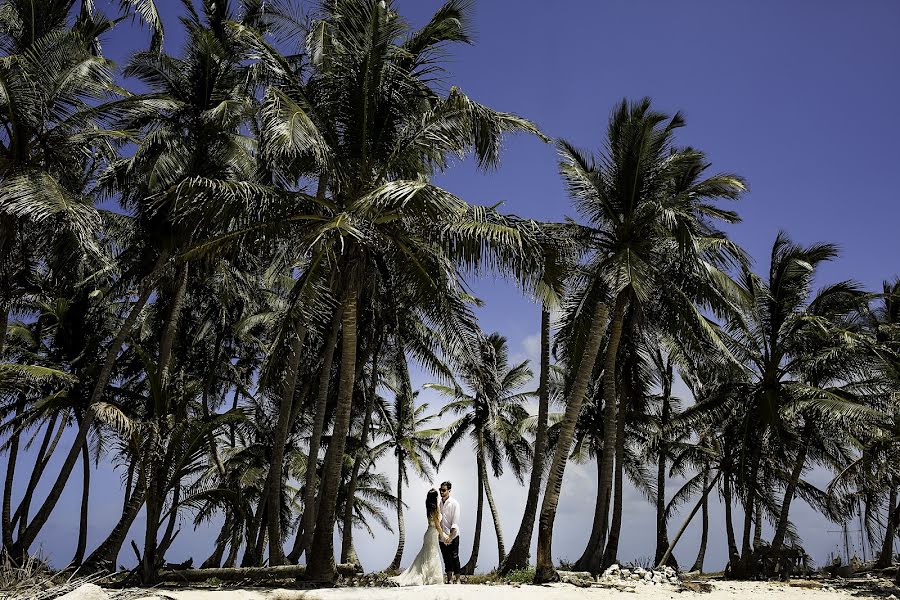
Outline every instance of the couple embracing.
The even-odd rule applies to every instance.
[[[459,504],[456,499],[451,497],[451,482],[443,482],[439,487],[439,491],[432,489],[427,493],[425,504],[428,521],[428,528],[424,536],[422,547],[412,564],[400,575],[390,579],[402,586],[429,585],[454,582],[459,583],[460,572],[459,553]]]

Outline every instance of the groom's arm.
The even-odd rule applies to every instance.
[[[454,503],[452,510],[452,515],[450,531],[449,536],[450,540],[454,538],[460,529],[459,524],[459,505],[458,501]]]

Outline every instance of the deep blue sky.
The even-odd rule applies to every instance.
[[[447,81],[483,103],[533,119],[550,137],[564,137],[582,148],[600,148],[611,108],[623,98],[651,97],[657,110],[684,112],[688,125],[677,134],[680,142],[706,151],[715,169],[743,175],[752,189],[736,207],[745,221],[728,232],[754,257],[757,269],[766,270],[769,250],[778,230],[785,229],[798,243],[833,242],[841,246],[841,258],[822,269],[822,283],[852,277],[873,290],[884,279],[900,275],[896,175],[900,159],[900,140],[898,59],[900,55],[900,4],[891,0],[854,3],[831,1],[723,1],[657,2],[593,0],[557,2],[480,0],[474,10],[475,45],[450,48]],[[503,200],[507,211],[540,219],[557,219],[573,214],[557,173],[554,147],[532,138],[509,138],[501,170],[487,175],[477,174],[469,163],[459,164],[437,181],[470,202],[490,204]],[[488,303],[480,312],[484,329],[505,333],[516,356],[535,359],[539,309],[504,282],[474,281],[474,290]],[[554,544],[555,557],[577,558],[584,546],[593,506],[593,465],[568,469]],[[58,564],[70,558],[77,531],[78,478],[73,476],[65,504],[58,509],[42,542]],[[626,508],[626,535],[621,544],[623,560],[653,554],[652,508],[635,493],[629,493]],[[105,536],[118,514],[121,495],[117,477],[102,465],[95,478],[90,547]],[[468,556],[474,507],[475,474],[462,448],[437,479],[453,478],[463,506],[463,560]],[[831,526],[799,505],[794,518],[812,556],[822,561],[838,540]],[[524,502],[524,490],[506,478],[497,484],[507,544],[512,542]],[[380,531],[378,541],[359,538],[358,549],[367,569],[381,569],[393,553],[394,536]],[[116,29],[105,44],[106,53],[120,62],[149,35],[126,23]],[[197,563],[207,556],[214,533],[202,530],[193,535],[184,531],[171,551],[170,561],[193,555]],[[178,51],[181,38],[176,18],[182,9],[179,0],[158,0],[168,25],[166,51]],[[421,25],[440,3],[432,0],[398,0],[395,5],[415,25]],[[708,568],[722,568],[724,543],[719,512],[714,510]],[[407,565],[416,552],[423,511],[414,500],[408,523]],[[490,518],[486,518],[480,565],[489,568],[497,563]],[[691,533],[677,553],[682,563],[693,563],[697,537]],[[813,477],[822,485],[829,477],[818,472]],[[412,484],[413,495],[427,484]],[[127,544],[120,559],[130,560]]]

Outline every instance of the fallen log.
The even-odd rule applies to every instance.
[[[158,578],[158,582],[200,582],[213,578],[225,581],[237,581],[247,579],[304,578],[306,571],[306,565],[280,565],[282,566],[259,567],[217,568],[174,570],[164,570],[160,572]],[[337,564],[337,574],[347,577],[358,575],[356,564]]]

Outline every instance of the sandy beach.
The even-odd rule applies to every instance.
[[[777,598],[781,600],[819,600],[856,597],[889,597],[895,590],[887,586],[879,588],[876,582],[866,582],[866,585],[812,589],[776,582],[744,582],[718,581],[712,583],[713,590],[708,593],[684,591],[673,585],[640,585],[618,589],[605,587],[581,588],[566,584],[553,584],[541,586],[523,585],[443,585],[401,588],[357,588],[353,587],[311,590],[261,589],[201,590],[162,590],[146,595],[146,600],[390,600],[599,600],[632,598],[635,594],[650,600],[701,598],[708,600],[729,600],[743,598]]]

